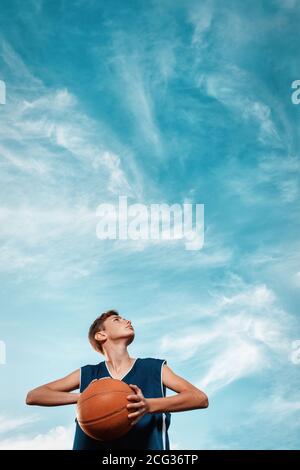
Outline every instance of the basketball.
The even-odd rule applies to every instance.
[[[127,408],[128,401],[127,396],[134,393],[128,384],[120,380],[109,378],[103,378],[91,382],[85,390],[81,394],[77,402],[77,421],[83,432],[94,439],[102,441],[107,441],[116,439],[124,435],[132,428],[130,418],[128,418],[129,411]]]

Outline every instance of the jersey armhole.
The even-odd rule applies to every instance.
[[[166,416],[167,416],[165,412],[163,412],[162,415],[162,442],[163,450],[166,450]],[[162,373],[164,364],[168,364],[166,360],[162,360],[161,367],[161,387],[162,397],[164,397],[166,396],[165,391],[165,387],[163,383],[162,377]]]
[[[163,368],[164,364],[167,364],[167,361],[165,360],[164,359],[161,365],[161,389],[162,397],[165,397],[166,396],[165,389],[164,385],[163,384],[162,376]]]

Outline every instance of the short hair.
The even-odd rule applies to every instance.
[[[104,353],[101,342],[95,339],[95,334],[101,330],[105,330],[104,323],[106,319],[113,315],[115,315],[119,316],[119,313],[115,310],[108,310],[96,318],[92,324],[89,329],[88,337],[91,344],[94,349],[102,354],[104,354]]]

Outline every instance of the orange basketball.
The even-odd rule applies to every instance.
[[[120,380],[109,378],[103,378],[91,382],[85,390],[81,394],[77,403],[77,421],[82,430],[90,437],[102,441],[106,441],[116,439],[126,434],[132,428],[130,419],[128,415],[131,411],[127,409],[128,400],[127,396],[134,393],[128,384]]]

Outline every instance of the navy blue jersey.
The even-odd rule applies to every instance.
[[[169,442],[168,429],[170,424],[171,416],[171,412],[164,412],[162,413],[149,413],[140,418],[139,420],[126,435],[114,440],[102,442],[91,438],[84,433],[76,420],[76,427],[73,450],[102,450],[125,449],[164,450],[170,450]],[[162,381],[162,372],[163,364],[167,362],[166,360],[153,358],[137,358],[127,373],[122,377],[122,381],[128,384],[135,384],[140,388],[145,398],[158,398],[166,396],[166,388]],[[80,392],[84,391],[92,380],[107,377],[113,378],[110,373],[105,361],[95,365],[88,365],[81,367]],[[132,394],[136,393],[132,390]]]

